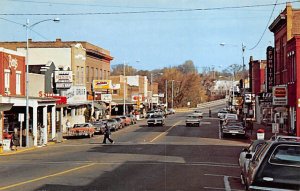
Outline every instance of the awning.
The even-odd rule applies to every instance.
[[[102,104],[96,103],[94,101],[93,105],[94,103],[94,108],[96,108],[100,110],[105,110],[106,108],[107,107]]]
[[[116,103],[116,105],[120,105],[124,104],[124,100],[114,100],[112,101]],[[125,104],[128,105],[132,104],[136,104],[137,103],[127,100],[125,100]]]
[[[14,104],[12,103],[0,103],[0,111],[7,111],[11,109]]]

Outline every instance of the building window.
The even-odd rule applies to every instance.
[[[16,94],[19,95],[21,94],[21,73],[22,72],[18,71],[16,73]]]
[[[104,74],[103,75],[104,79],[107,79],[106,72],[106,70],[104,70]]]
[[[89,79],[89,67],[87,65],[86,70],[86,81],[87,83],[90,82]]]
[[[98,80],[98,68],[95,68],[95,79]]]
[[[5,84],[4,88],[5,86],[5,93],[9,93],[10,91],[10,70],[6,69],[4,71]]]
[[[75,78],[77,78],[75,80],[76,84],[79,84],[81,80],[80,79],[81,75],[80,77],[80,68],[78,65],[76,69],[76,74]]]
[[[91,67],[90,73],[91,77],[91,83],[94,79],[94,67]]]
[[[81,67],[81,71],[80,80],[80,84],[84,84],[84,67]]]
[[[101,70],[100,68],[100,80],[104,79],[103,78],[102,68]]]

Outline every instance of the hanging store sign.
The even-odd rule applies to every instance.
[[[54,82],[57,83],[72,83],[72,71],[54,71]]]
[[[273,87],[273,105],[287,105],[287,88],[282,86],[275,86],[277,87]]]
[[[93,80],[93,88],[96,89],[111,89],[112,85],[112,81],[110,80]]]
[[[112,94],[101,94],[101,101],[111,102],[112,100]]]
[[[274,85],[274,48],[270,46],[266,48],[268,49],[267,50],[266,54],[267,58],[266,75],[266,88],[267,92],[272,92],[272,88]]]
[[[247,93],[245,95],[245,103],[255,103],[255,94]]]
[[[54,76],[55,88],[58,89],[70,89],[72,85],[72,71],[54,71]]]

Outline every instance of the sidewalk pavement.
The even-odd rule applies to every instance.
[[[265,140],[269,140],[271,137],[275,135],[273,132],[272,134],[272,126],[266,126],[262,124],[258,124],[257,122],[253,122],[253,128],[252,133],[251,135],[251,130],[247,130],[247,134],[250,140],[257,140],[257,132],[259,129],[263,129],[264,131],[264,135],[265,133],[264,138]],[[277,134],[278,135],[284,135],[286,136],[287,134],[283,132]]]
[[[32,147],[28,147],[30,148],[24,147],[17,147],[17,149],[16,150],[4,151],[1,153],[0,152],[0,156],[7,156],[16,154],[21,153],[27,151],[34,150],[39,148],[43,148],[44,147],[34,146]],[[47,146],[43,146],[45,147],[56,144],[56,142],[49,142],[48,141]]]

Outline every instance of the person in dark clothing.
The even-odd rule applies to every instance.
[[[106,144],[106,139],[108,139],[113,145],[114,143],[114,142],[110,137],[111,133],[110,129],[106,123],[105,128],[104,136],[103,143],[104,144]]]

